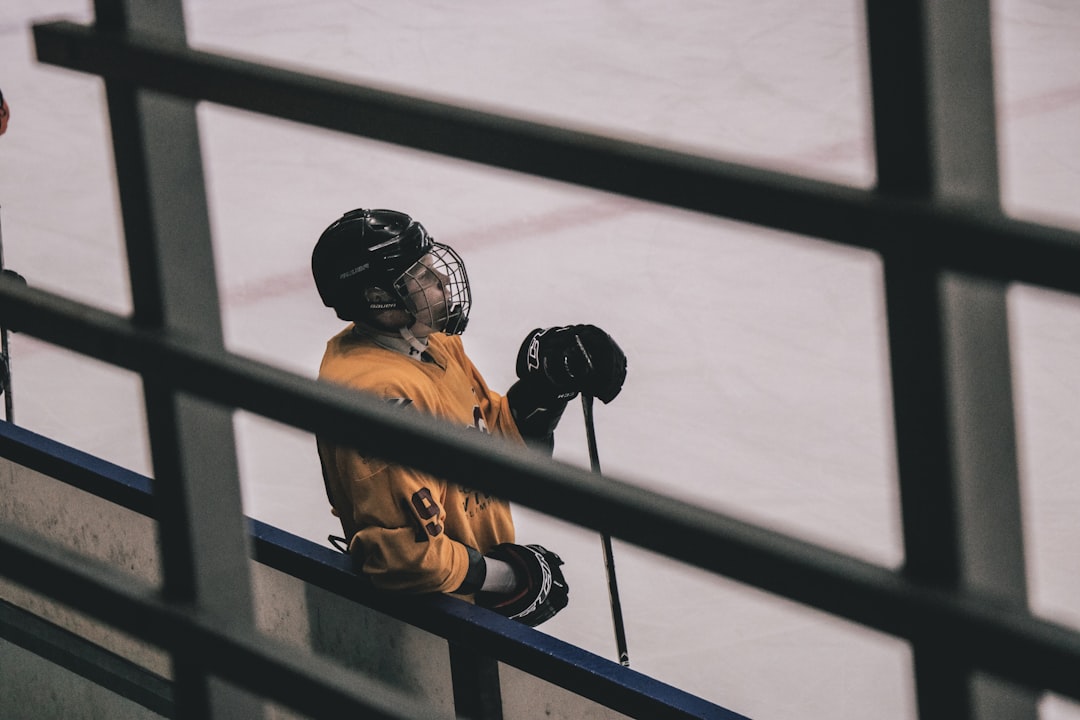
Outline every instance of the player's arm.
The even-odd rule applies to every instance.
[[[500,544],[484,555],[476,549],[449,538],[442,530],[445,511],[440,502],[439,492],[431,489],[437,482],[399,466],[387,465],[375,476],[366,478],[367,491],[353,494],[363,506],[362,527],[353,537],[350,550],[360,559],[363,571],[378,589],[417,593],[442,592],[476,596],[477,603],[524,624],[535,626],[551,618],[567,605],[569,589],[560,569],[562,559],[539,545]],[[399,498],[400,512],[379,499],[391,496]],[[383,482],[398,485],[396,493],[378,492]],[[410,477],[392,478],[400,470]]]
[[[337,447],[330,462],[340,488],[334,506],[345,505],[337,511],[346,515],[342,525],[350,532],[349,547],[359,566],[377,588],[411,593],[452,592],[461,585],[468,571],[469,561],[467,546],[450,538],[444,531],[447,511],[444,505],[446,486],[442,480],[407,466],[363,455],[348,447]],[[422,389],[396,375],[373,380],[365,377],[365,390],[407,411],[427,412],[428,402]]]
[[[350,475],[350,497],[356,532],[350,540],[350,549],[375,587],[386,590],[416,593],[457,591],[464,582],[469,569],[469,548],[445,534],[444,484],[436,478],[400,465],[386,464],[373,474],[364,476],[365,460],[354,454],[355,472]]]

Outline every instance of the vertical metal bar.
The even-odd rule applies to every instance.
[[[455,710],[456,716],[470,720],[503,720],[501,688],[497,661],[490,657],[482,655],[459,643],[451,641],[449,647]]]
[[[942,202],[980,205],[989,213],[998,208],[998,168],[989,0],[966,0],[960,3],[943,3],[936,0],[921,0],[925,17],[926,81],[929,92],[929,114],[932,172],[935,199]]]
[[[920,262],[912,254],[888,257],[885,264],[885,281],[902,517],[907,572],[914,581],[956,590],[959,572],[958,531],[956,524],[956,495],[949,456],[948,425],[942,367],[945,357],[938,326],[942,307],[936,270]],[[936,628],[926,628],[911,640],[919,715],[922,720],[938,719],[965,720],[972,718],[965,688],[967,675],[937,642]]]
[[[877,187],[880,192],[895,195],[928,196],[932,183],[926,83],[924,62],[921,2],[909,0],[866,0],[866,12],[877,173]]]
[[[950,464],[942,372],[944,353],[937,325],[941,307],[936,268],[927,266],[914,247],[917,238],[903,238],[904,243],[884,259],[884,279],[906,571],[916,581],[954,588],[959,566],[953,487]],[[920,3],[868,0],[866,6],[878,184],[879,192],[910,197],[929,197],[932,192],[932,167],[922,8]],[[971,714],[963,688],[966,675],[956,676],[957,665],[936,652],[933,628],[926,628],[912,643],[917,708],[922,720],[950,717],[956,720],[970,720]]]
[[[206,196],[194,103],[109,80],[106,85],[136,322],[208,347],[223,346]],[[189,604],[234,626],[254,626],[246,530],[243,519],[231,411],[176,391],[167,376],[147,373],[143,378],[154,470],[153,485],[164,571],[164,595],[171,601]],[[177,718],[260,717],[260,703],[209,678],[199,659],[181,647],[173,647]],[[106,31],[151,36],[164,44],[186,44],[182,1],[95,0],[98,27]]]
[[[0,390],[4,393],[5,417],[7,422],[14,423],[13,412],[13,401],[11,368],[11,359],[9,343],[9,329],[6,323],[0,323],[0,360],[3,364],[3,386]],[[0,223],[0,273],[4,268],[2,223]]]
[[[884,259],[907,572],[920,581],[1024,607],[1026,596],[1005,293],[1005,285],[947,274],[929,264],[917,238],[908,238],[907,249]],[[880,191],[943,202],[973,204],[995,213],[998,207],[998,175],[989,0],[955,3],[867,0]],[[919,709],[921,718],[1036,718],[1036,696],[975,675],[935,638],[934,628],[926,628],[913,645]]]
[[[958,514],[962,588],[991,602],[1027,609],[1026,574],[1023,539],[1005,288],[998,283],[951,275],[944,280],[945,324],[949,400]],[[976,717],[986,720],[1037,720],[1038,693],[978,675],[972,678],[970,689]]]

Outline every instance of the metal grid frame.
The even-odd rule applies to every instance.
[[[241,566],[247,552],[237,497],[221,503],[222,484],[238,487],[232,438],[221,408],[241,408],[308,430],[355,443],[354,427],[385,455],[503,495],[512,500],[907,640],[913,648],[919,715],[924,720],[1034,716],[1037,693],[1046,690],[1080,700],[1080,632],[1033,617],[1026,607],[1004,292],[1010,281],[1080,293],[1080,234],[1005,217],[998,206],[989,1],[866,0],[879,183],[873,190],[854,189],[385,92],[195,51],[185,45],[180,0],[150,4],[127,0],[97,0],[97,25],[49,24],[34,27],[39,60],[101,76],[106,80],[135,304],[131,320],[0,281],[0,310],[29,334],[137,372],[144,377],[164,542],[167,593],[163,599],[139,596],[68,564],[28,538],[0,534],[3,573],[124,628],[159,639],[182,662],[176,700],[187,716],[226,716],[241,695],[211,691],[210,672],[304,710],[305,699],[285,687],[296,682],[345,707],[396,711],[324,668],[277,656],[250,629],[250,588]],[[486,443],[424,418],[401,418],[359,396],[343,398],[317,384],[229,354],[222,346],[194,109],[201,100],[875,251],[883,260],[906,563],[898,573],[637,488]],[[986,673],[1026,688],[1017,710],[1002,703],[1008,687],[980,680]],[[419,440],[436,449],[425,461],[408,457]],[[516,473],[525,482],[503,489],[495,477]]]

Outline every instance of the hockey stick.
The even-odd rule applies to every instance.
[[[7,422],[14,423],[13,416],[13,408],[10,355],[9,346],[9,333],[6,324],[0,323],[0,362],[2,362],[3,386],[0,390],[4,392],[5,416]],[[3,246],[2,225],[0,225],[0,274],[3,270]]]
[[[625,630],[617,584],[611,538],[606,532],[601,534],[615,636],[619,661],[622,666],[629,667],[629,662]],[[592,471],[598,474],[601,472],[597,448],[593,415],[593,396],[583,393],[581,396]]]

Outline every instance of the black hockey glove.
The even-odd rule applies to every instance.
[[[552,455],[554,448],[554,432],[568,404],[568,399],[554,396],[546,380],[538,377],[532,378],[520,379],[511,386],[506,394],[512,415],[522,437],[535,447]]]
[[[532,330],[519,348],[516,367],[517,376],[522,379],[542,379],[556,398],[569,401],[580,392],[589,394],[607,404],[618,395],[625,380],[627,369],[626,356],[610,335],[594,325],[575,325]]]
[[[477,603],[509,618],[534,627],[552,618],[568,604],[568,586],[559,567],[564,563],[559,556],[539,545],[521,545],[506,543],[497,546],[487,553],[489,557],[507,562],[513,569],[520,588],[517,592],[510,594],[477,593]]]

